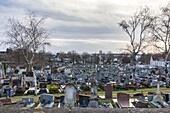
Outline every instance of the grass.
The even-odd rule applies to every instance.
[[[147,95],[148,92],[156,92],[156,87],[154,88],[146,88],[138,89],[135,91],[131,89],[129,90],[120,90],[112,91],[112,95],[114,99],[115,98],[117,97],[117,93],[122,92],[123,93],[127,93],[131,95],[129,96],[133,96],[133,94],[139,92],[143,92],[145,96],[146,95]],[[36,95],[24,95],[22,96],[17,96],[11,97],[12,101],[21,101],[22,99],[22,97],[34,97],[35,101],[38,101],[39,97],[39,95],[34,96]],[[163,93],[169,93],[170,92],[170,88],[162,87],[161,86],[160,91]],[[99,95],[103,95],[101,96],[105,95],[105,91],[98,91],[97,94]],[[60,96],[64,94],[65,93],[56,93],[58,94],[53,94],[53,96]]]
[[[156,92],[156,87],[152,88],[146,88],[136,89],[136,91],[132,90],[133,89],[127,90],[120,90],[112,91],[112,95],[114,99],[115,98],[117,97],[117,93],[122,92],[123,93],[127,93],[131,95],[132,96],[134,95],[132,94],[139,92],[143,92],[145,96],[146,95],[147,95],[148,92]],[[170,92],[170,88],[162,87],[161,86],[160,91],[163,93],[169,93]],[[105,95],[105,92],[103,91],[98,91],[97,94],[100,95]]]
[[[149,108],[157,108],[155,105],[149,102],[148,104]]]

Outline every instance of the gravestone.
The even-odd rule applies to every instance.
[[[135,104],[136,109],[137,108],[148,108],[148,103],[138,102]]]
[[[94,108],[98,107],[98,103],[97,90],[97,85],[94,79],[94,74],[92,74],[91,83],[91,95],[89,99],[90,101],[88,106],[91,107],[96,107]]]
[[[39,98],[40,102],[38,106],[39,107],[52,107],[54,103],[53,100],[53,95],[49,94],[41,94]]]
[[[117,93],[117,101],[119,105],[123,108],[125,108],[130,107],[130,103],[129,98],[130,100],[130,95],[125,93]]]
[[[46,88],[47,86],[47,84],[45,83],[40,83],[40,88]]]
[[[60,107],[64,107],[64,96],[60,96]]]
[[[33,107],[35,105],[34,100],[34,98],[22,98],[22,102],[26,104],[26,107]]]
[[[164,94],[165,99],[164,97],[165,102],[168,102],[169,100],[169,94]]]
[[[153,102],[155,103],[159,103],[162,104],[163,102],[163,98],[160,91],[160,85],[159,80],[157,84],[157,89],[156,94],[153,98]]]
[[[170,103],[170,93],[168,93],[168,103]]]
[[[12,97],[11,96],[11,89],[12,88],[9,87],[5,88],[6,96],[6,98]]]
[[[138,100],[139,98],[139,102],[145,103],[145,96],[139,96]]]
[[[74,85],[73,84],[69,84],[65,87],[65,91],[63,92],[65,92],[64,105],[64,106],[69,107],[74,107],[76,102],[76,89]]]
[[[80,107],[88,107],[89,99],[91,97],[84,95],[79,95]]]
[[[108,99],[112,99],[112,92],[113,88],[111,84],[106,84],[105,89],[105,98]]]
[[[40,94],[45,93],[49,93],[48,89],[47,88],[46,89],[47,85],[46,83],[40,83],[40,91],[39,92]]]
[[[148,98],[148,102],[151,102],[153,100],[153,96],[155,95],[149,95],[147,96]]]

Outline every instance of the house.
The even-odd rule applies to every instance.
[[[155,58],[154,60],[153,56],[151,56],[150,61],[150,65],[153,67],[165,67],[166,64],[164,63],[166,63],[165,59],[157,58],[158,59]],[[168,63],[167,67],[170,67],[170,62],[168,60],[167,62]]]

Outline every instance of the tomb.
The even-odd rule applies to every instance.
[[[54,104],[53,99],[53,95],[49,94],[41,94],[39,98],[40,102],[37,107],[53,107]]]
[[[29,108],[34,106],[35,105],[34,100],[34,98],[28,98],[24,97],[23,99],[22,97],[22,102],[25,103],[26,107],[28,107]]]
[[[66,84],[68,85],[66,86],[64,91],[65,93],[64,102],[64,106],[70,108],[70,107],[74,107],[76,102],[76,88],[72,83],[68,83],[70,84]]]
[[[130,104],[130,95],[125,93],[117,93],[117,101],[118,105],[122,108],[127,108],[131,107]]]

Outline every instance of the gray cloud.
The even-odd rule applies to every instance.
[[[25,15],[25,13],[28,9],[32,11],[36,11],[39,16],[44,16],[48,17],[44,26],[48,29],[53,31],[51,40],[56,39],[52,44],[51,48],[48,47],[47,49],[54,52],[59,51],[63,51],[76,50],[80,52],[83,51],[97,52],[99,50],[110,51],[108,50],[115,51],[119,49],[119,48],[123,48],[128,42],[128,36],[119,28],[118,23],[123,19],[127,19],[141,6],[148,5],[152,9],[156,11],[158,10],[160,6],[167,4],[169,0],[137,0],[79,0],[0,0],[0,16],[1,26],[0,33],[4,32],[5,28],[4,27],[7,23],[8,17],[14,17],[22,20]],[[1,38],[6,39],[3,35]],[[5,48],[1,47],[0,50]]]

